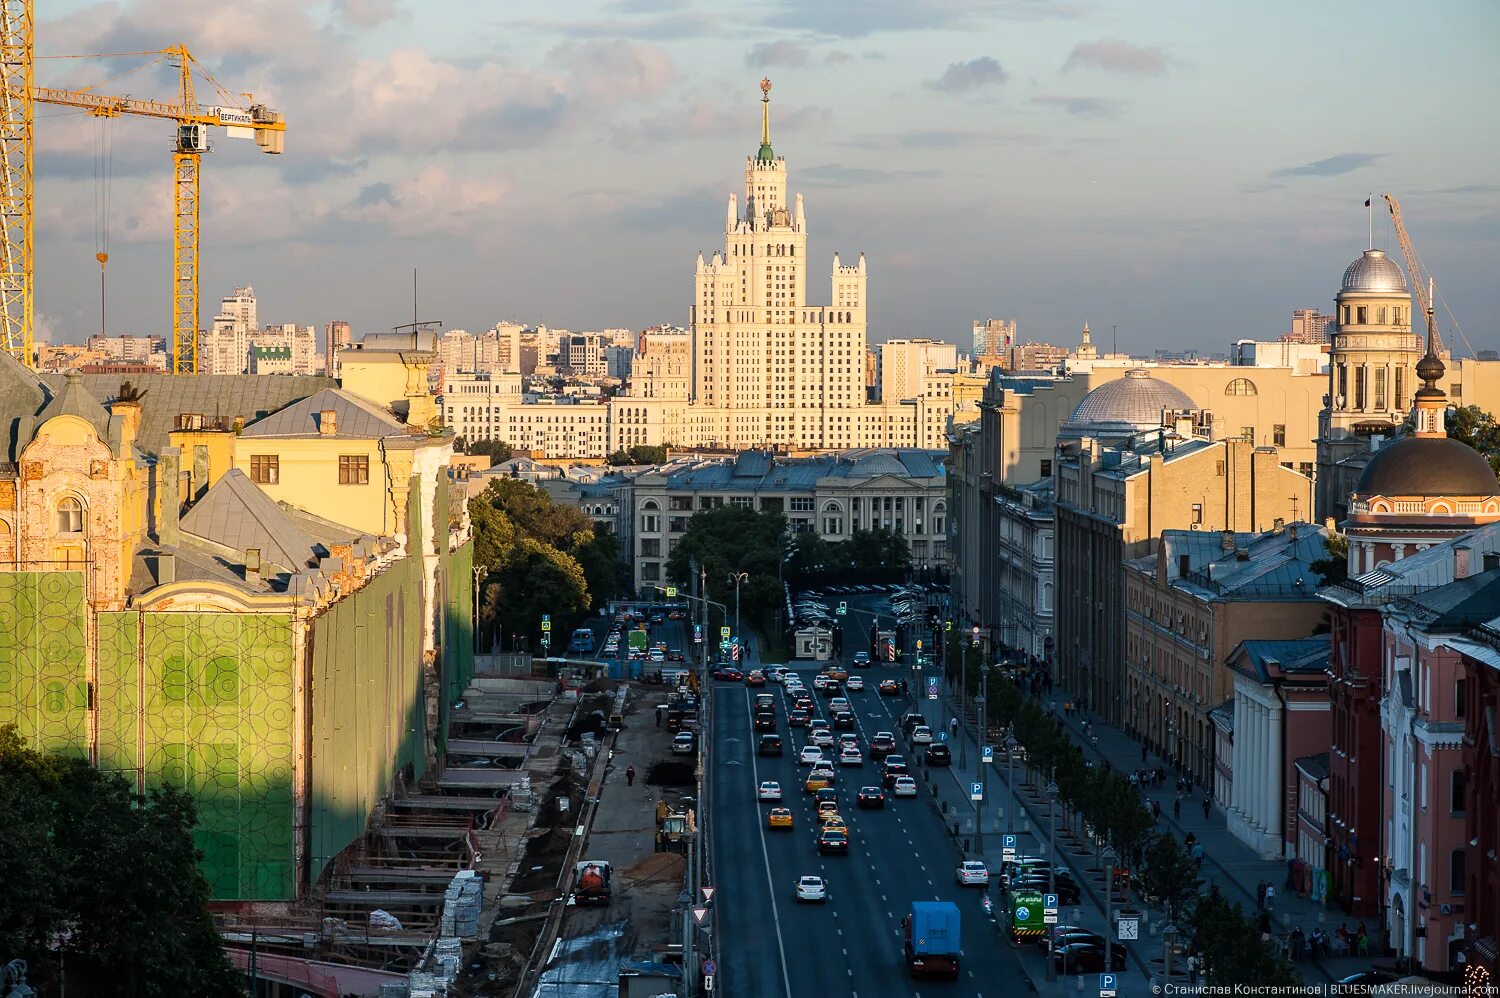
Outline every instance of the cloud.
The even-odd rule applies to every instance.
[[[1341,153],[1324,159],[1296,166],[1282,168],[1271,171],[1270,177],[1329,177],[1343,175],[1372,165],[1385,155],[1380,153]]]
[[[758,100],[742,100],[725,103],[709,98],[697,97],[623,127],[616,135],[616,141],[628,147],[654,146],[684,138],[701,139],[741,137],[751,145],[759,142],[760,106]],[[830,108],[818,105],[796,105],[789,108],[772,109],[772,138],[813,128],[825,128],[834,117]]]
[[[766,67],[783,66],[798,68],[804,67],[809,62],[809,51],[802,46],[786,40],[756,44],[746,55],[745,62],[746,68],[757,69]]]
[[[709,37],[722,37],[724,26],[718,17],[694,12],[667,4],[643,4],[638,6],[619,8],[622,13],[633,14],[638,12],[649,16],[515,20],[505,21],[505,32],[528,30],[541,35],[575,38],[629,39],[659,41],[671,41]]]
[[[950,64],[940,77],[928,85],[934,89],[952,93],[964,93],[985,87],[1003,84],[1007,79],[1007,75],[1000,63],[991,57],[985,56],[962,62]]]
[[[482,235],[497,222],[506,203],[507,182],[495,175],[473,178],[454,176],[441,166],[427,165],[411,176],[393,183],[383,182],[367,186],[335,214],[344,221],[377,225],[396,236],[425,238],[435,236]]]
[[[1109,72],[1139,76],[1159,75],[1165,72],[1171,60],[1162,48],[1136,46],[1119,40],[1107,39],[1095,42],[1080,43],[1075,46],[1062,67],[1065,72],[1078,68],[1091,68]]]
[[[1039,20],[1076,18],[1092,10],[1095,5],[1091,0],[863,0],[854,8],[821,0],[772,0],[763,23],[774,28],[806,31],[820,35],[846,38],[863,37],[882,32],[900,32],[975,29],[993,20]]]
[[[1124,112],[1126,106],[1121,102],[1106,98],[1085,96],[1043,95],[1031,99],[1031,103],[1060,109],[1071,115],[1081,117],[1114,117]]]
[[[824,60],[826,64],[833,65],[841,64],[853,61],[856,57],[851,53],[840,50],[835,50],[827,53]]]
[[[883,170],[830,163],[806,168],[799,168],[796,172],[797,178],[811,187],[832,187],[875,184],[889,182],[931,178],[939,175],[934,170]]]
[[[335,0],[333,7],[335,13],[352,27],[363,29],[373,29],[393,20],[398,14],[398,0]]]

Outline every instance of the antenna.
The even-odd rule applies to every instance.
[[[1112,341],[1111,354],[1118,354],[1117,343],[1117,324],[1112,324]]]
[[[1367,248],[1373,248],[1373,191],[1367,197],[1365,204],[1367,208],[1368,222],[1368,231]]]

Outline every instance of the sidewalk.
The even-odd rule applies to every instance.
[[[1106,763],[1125,773],[1137,768],[1161,768],[1168,774],[1161,787],[1143,789],[1143,799],[1159,801],[1162,811],[1157,827],[1182,841],[1190,831],[1204,845],[1205,857],[1202,873],[1205,888],[1216,884],[1229,902],[1238,903],[1252,916],[1258,911],[1257,884],[1267,880],[1276,890],[1272,911],[1273,932],[1281,938],[1299,925],[1307,936],[1320,924],[1331,936],[1342,920],[1353,927],[1357,921],[1285,889],[1288,869],[1284,860],[1265,860],[1228,831],[1224,813],[1216,804],[1205,820],[1201,806],[1204,789],[1200,786],[1184,801],[1180,818],[1173,818],[1172,805],[1176,795],[1175,774],[1164,759],[1148,751],[1145,763],[1141,762],[1141,744],[1125,733],[1092,719],[1092,739],[1083,736],[1084,718],[1077,715],[1064,719],[1064,729],[1094,764]],[[1371,967],[1373,958],[1351,956],[1301,960],[1294,966],[1310,982],[1334,981]],[[960,715],[965,737],[971,739],[978,720],[970,704]],[[993,767],[1001,772],[999,782],[1003,783],[1003,766]]]

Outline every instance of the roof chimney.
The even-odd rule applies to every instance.
[[[162,449],[157,469],[157,499],[158,503],[157,534],[159,542],[165,546],[177,546],[180,542],[179,517],[181,502],[181,475],[180,471],[181,449],[176,447],[167,447]]]
[[[337,419],[336,410],[330,409],[324,409],[320,411],[319,426],[319,431],[321,435],[335,435],[337,431]]]
[[[158,552],[156,556],[156,580],[158,585],[163,586],[175,582],[175,555],[170,553]]]
[[[244,577],[246,582],[251,584],[258,583],[261,577],[261,553],[259,548],[247,548],[244,554]]]
[[[1454,580],[1461,580],[1469,577],[1471,573],[1470,567],[1472,550],[1468,545],[1458,545],[1453,548],[1454,560]]]
[[[1234,533],[1228,529],[1221,532],[1221,550],[1225,552],[1232,552],[1235,548],[1235,540]]]

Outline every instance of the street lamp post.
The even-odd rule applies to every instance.
[[[474,596],[473,641],[475,654],[479,652],[480,613],[481,593],[480,584],[481,580],[488,572],[488,567],[484,565],[476,565],[472,568],[474,579]]]
[[[1117,854],[1112,845],[1107,845],[1103,853],[1103,858],[1106,864],[1106,893],[1105,952],[1104,973],[1113,973],[1112,948],[1113,934],[1115,930],[1113,915],[1113,884],[1115,865]]]
[[[981,788],[980,799],[976,813],[976,854],[983,855],[983,807],[987,789],[987,776],[989,767],[983,763],[983,746],[987,741],[988,736],[987,721],[987,680],[990,669],[989,663],[983,663],[980,668],[981,684],[979,711],[980,779]]]
[[[1049,862],[1048,867],[1048,894],[1055,894],[1055,871],[1056,867],[1055,844],[1055,805],[1058,793],[1058,788],[1054,779],[1049,779],[1046,789],[1048,800],[1048,816],[1049,820],[1048,833]],[[1046,979],[1051,982],[1057,978],[1053,958],[1053,937],[1049,934]]]
[[[1005,745],[1007,753],[1007,788],[1011,799],[1006,809],[1007,821],[1007,834],[1014,834],[1014,829],[1013,815],[1018,798],[1014,786],[1014,758],[1018,743],[1012,734],[1007,734]]]
[[[740,624],[740,593],[741,585],[748,581],[749,576],[748,572],[730,572],[728,581],[735,586],[735,616],[734,635],[737,639],[741,637]]]

